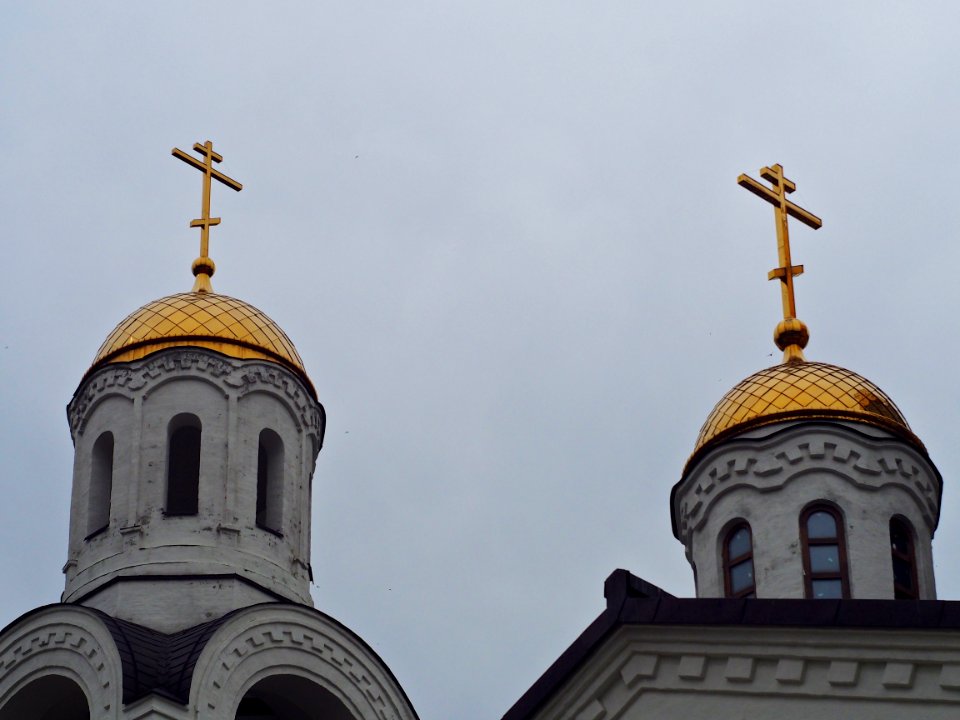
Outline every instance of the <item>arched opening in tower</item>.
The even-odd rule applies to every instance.
[[[69,678],[58,675],[48,675],[34,680],[21,689],[6,703],[0,709],[0,720],[24,720],[28,718],[47,720],[90,720],[91,715],[87,698],[84,692],[78,684]]]
[[[291,675],[279,674],[270,676],[256,683],[241,699],[235,717],[239,720],[356,720],[344,704],[330,692],[307,678]]]

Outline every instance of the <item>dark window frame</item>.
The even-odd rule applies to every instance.
[[[284,479],[285,447],[281,437],[276,431],[265,427],[258,436],[255,524],[257,528],[264,530],[278,537],[283,537],[284,492]]]
[[[172,418],[168,426],[165,501],[163,513],[167,517],[190,517],[199,515],[200,473],[202,461],[203,434],[201,421],[196,415],[185,413]],[[184,455],[189,450],[191,457]]]
[[[892,564],[898,559],[909,565],[912,585],[912,590],[896,582],[896,572],[893,573],[894,587],[894,599],[918,600],[920,592],[917,571],[915,534],[912,524],[904,516],[896,515],[890,518],[889,526]],[[900,525],[904,535],[907,537],[909,545],[907,553],[903,553],[896,548],[893,542],[894,524]]]
[[[813,593],[813,581],[818,580],[832,580],[839,579],[841,583],[841,597],[845,599],[850,598],[848,564],[843,513],[835,506],[827,502],[819,501],[806,507],[800,515],[800,532],[802,552],[805,594],[806,599],[816,599]],[[814,573],[811,569],[810,548],[818,546],[832,546],[838,546],[839,567],[837,571],[822,571]],[[831,515],[835,524],[836,532],[834,536],[829,538],[809,538],[808,523],[810,517],[817,512],[825,512]]]
[[[90,458],[91,462],[87,502],[86,531],[85,540],[89,540],[109,529],[111,512],[115,454],[115,438],[112,432],[106,431],[99,435],[91,448]]]
[[[725,597],[734,598],[756,597],[756,568],[754,560],[754,554],[752,528],[746,520],[739,520],[728,529],[724,536],[722,552]],[[732,590],[732,568],[748,560],[752,563],[753,569],[753,584],[742,589],[734,594]],[[746,529],[749,535],[749,550],[736,556],[730,557],[730,544],[734,537],[741,529]]]

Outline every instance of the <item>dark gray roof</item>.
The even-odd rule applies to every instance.
[[[960,630],[960,601],[933,601],[843,599],[839,600],[692,598],[678,598],[622,569],[617,569],[606,579],[604,589],[607,607],[506,713],[502,720],[525,720],[533,716],[577,669],[618,629],[625,625],[658,625],[794,627],[885,629]]]
[[[117,619],[99,611],[94,611],[101,618],[113,637],[121,658],[123,669],[123,704],[128,704],[152,693],[163,696],[184,705],[188,703],[193,672],[198,658],[210,637],[231,617],[239,611],[234,611],[214,620],[171,634],[165,634],[128,621]]]

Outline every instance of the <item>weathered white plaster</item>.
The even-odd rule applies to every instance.
[[[192,626],[234,608],[279,597],[311,605],[309,541],[311,479],[324,430],[324,412],[295,375],[279,365],[259,360],[235,360],[207,350],[178,348],[159,352],[139,361],[102,367],[83,382],[67,409],[75,446],[74,480],[64,602],[85,601],[128,619],[165,631]],[[199,503],[197,516],[166,516],[168,429],[172,418],[185,413],[197,416],[202,424]],[[275,431],[283,443],[283,500],[279,535],[256,525],[257,459],[260,432],[265,428]],[[114,473],[109,528],[87,538],[92,447],[105,430],[114,433]],[[219,576],[237,574],[265,590],[257,594],[240,584],[228,592],[214,582],[176,583],[190,600],[171,613],[169,593],[139,579],[144,576]],[[121,589],[115,583],[136,577]]]
[[[183,628],[185,608],[192,608],[189,613],[197,624],[218,618],[235,609],[267,602],[275,602],[276,598],[239,578],[224,575],[202,579],[178,579],[168,576],[148,577],[138,580],[120,580],[103,587],[83,601],[83,605],[95,608],[117,618],[146,625],[163,633],[172,633]]]
[[[834,504],[843,514],[851,597],[859,598],[894,598],[889,521],[895,514],[905,517],[914,529],[920,599],[936,599],[932,554],[932,539],[939,515],[941,482],[935,467],[912,445],[869,426],[820,421],[778,424],[723,442],[699,460],[676,488],[673,503],[674,520],[689,559],[696,569],[697,594],[701,597],[718,597],[724,594],[722,543],[727,531],[736,520],[745,520],[751,525],[758,598],[803,598],[804,588],[799,519],[803,508],[819,500]]]
[[[722,626],[636,626],[622,626],[553,696],[534,716],[543,720],[682,718],[713,720],[717,717],[787,719],[817,717],[829,718],[938,720],[958,717],[960,705],[960,631],[937,631],[770,628],[738,625]]]

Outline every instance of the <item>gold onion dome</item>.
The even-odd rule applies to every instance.
[[[827,363],[793,360],[762,370],[746,378],[726,393],[709,414],[701,429],[693,452],[687,464],[687,469],[709,448],[725,438],[759,427],[781,422],[807,420],[845,420],[868,424],[898,435],[926,453],[923,444],[912,432],[903,415],[890,397],[872,382],[852,371]]]
[[[776,164],[762,169],[759,174],[773,186],[768,188],[745,174],[739,175],[738,184],[774,206],[777,229],[779,267],[768,273],[768,280],[780,280],[783,317],[774,330],[774,343],[784,352],[783,363],[755,373],[734,386],[715,406],[702,426],[693,451],[684,468],[684,476],[706,452],[721,441],[750,430],[775,423],[810,420],[852,421],[878,427],[904,439],[926,455],[924,446],[911,430],[904,417],[891,398],[872,382],[854,372],[834,365],[806,360],[803,351],[809,340],[808,327],[797,318],[793,279],[803,272],[803,265],[794,265],[791,259],[787,217],[792,217],[815,230],[822,226],[821,219],[788,200],[786,196],[796,190],[796,184],[784,176],[783,166]]]
[[[260,359],[279,363],[295,373],[305,384],[312,395],[316,394],[297,351],[286,333],[262,311],[243,301],[224,295],[208,292],[185,292],[164,297],[144,305],[119,323],[102,344],[87,374],[104,365],[138,360],[160,350],[176,347],[195,347],[209,349],[237,359]]]

